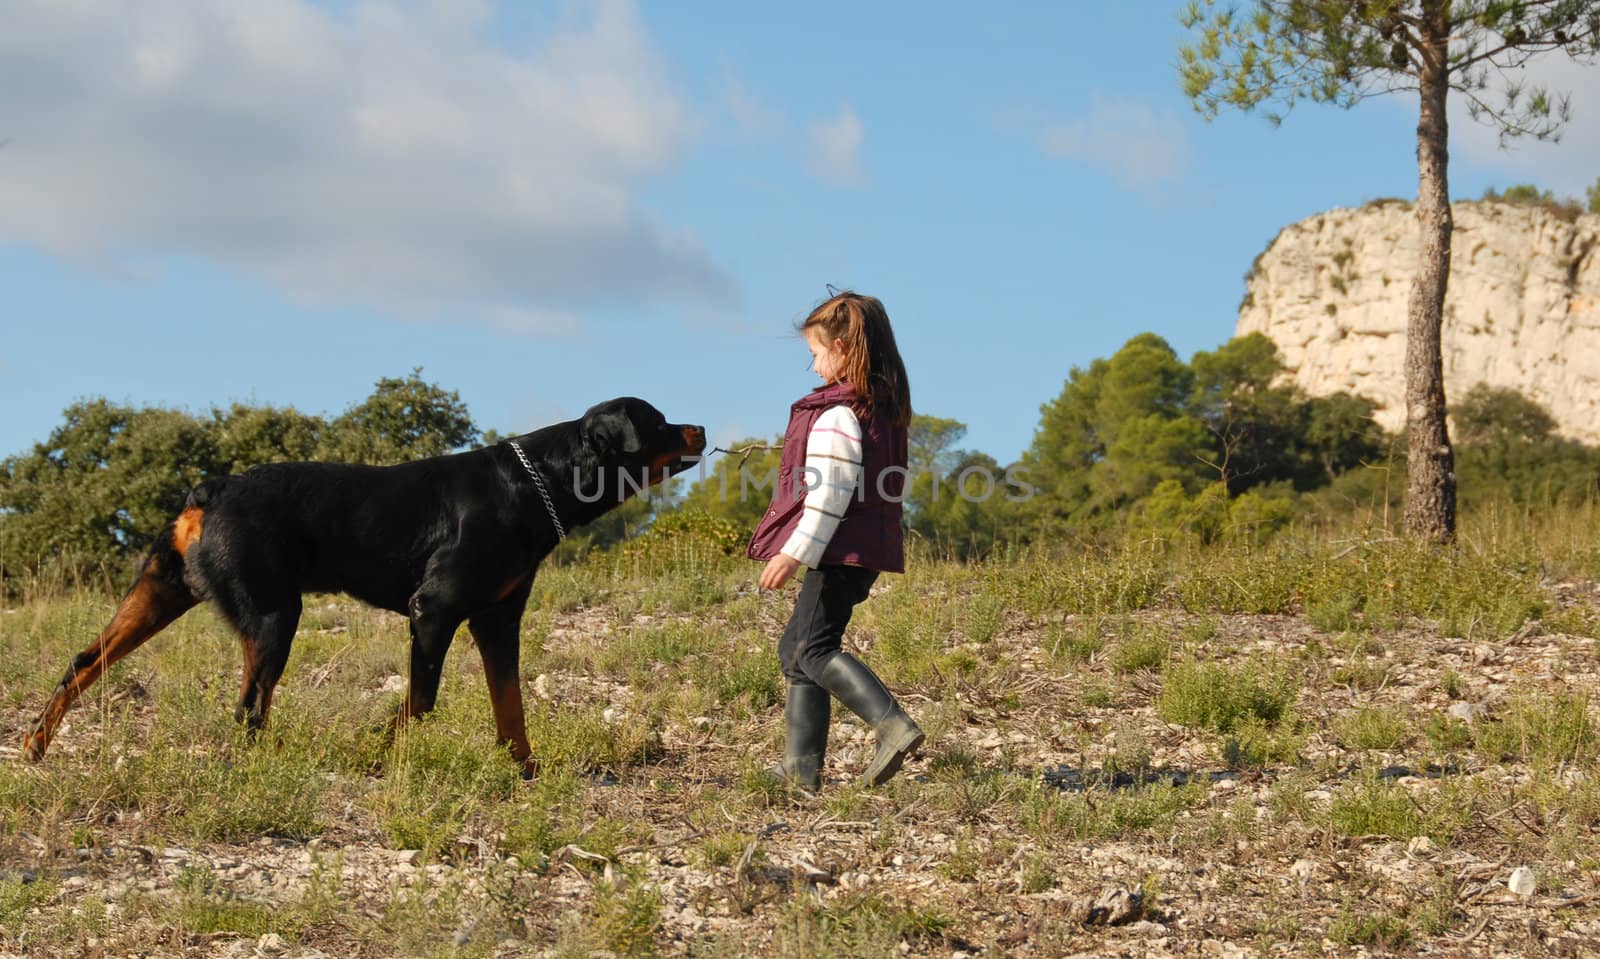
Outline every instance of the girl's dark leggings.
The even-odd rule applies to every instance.
[[[877,571],[856,566],[838,565],[823,565],[806,573],[795,608],[779,642],[779,655],[783,676],[792,685],[818,685],[814,678],[831,658],[839,653],[843,634],[851,618],[854,606],[864,600],[878,575]]]

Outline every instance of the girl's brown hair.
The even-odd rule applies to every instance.
[[[853,411],[864,420],[881,411],[896,425],[908,426],[911,416],[909,383],[885,308],[877,298],[846,290],[837,292],[812,310],[799,327],[802,334],[816,327],[828,341],[842,340],[845,365],[842,378],[852,385],[856,393]]]

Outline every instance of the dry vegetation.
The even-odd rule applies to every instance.
[[[1459,551],[1437,555],[1371,536],[1300,536],[1259,549],[1155,546],[1006,557],[970,566],[920,559],[907,576],[885,578],[859,613],[851,641],[899,692],[930,734],[925,752],[885,789],[865,792],[850,781],[871,750],[865,730],[838,709],[823,794],[783,795],[758,774],[781,750],[781,696],[773,646],[792,597],[755,594],[755,568],[682,541],[542,573],[522,646],[531,739],[546,771],[530,784],[496,748],[478,660],[464,631],[452,653],[438,713],[389,742],[380,731],[401,695],[406,631],[402,620],[324,596],[310,601],[268,733],[251,743],[231,721],[239,667],[237,644],[207,611],[192,613],[112,672],[74,711],[43,765],[22,764],[14,747],[69,659],[108,618],[111,598],[45,587],[0,614],[0,953],[42,956],[485,956],[681,954],[719,956],[1439,954],[1593,955],[1600,932],[1600,746],[1597,742],[1600,512],[1588,509],[1545,519],[1470,524]],[[1507,887],[1519,866],[1532,870],[1531,895]]]

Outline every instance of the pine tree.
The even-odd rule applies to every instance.
[[[1569,115],[1568,96],[1517,82],[1513,73],[1541,54],[1557,51],[1585,61],[1600,53],[1600,1],[1581,0],[1256,0],[1243,10],[1211,0],[1193,0],[1180,17],[1194,41],[1180,50],[1179,68],[1184,90],[1198,111],[1209,120],[1225,106],[1247,111],[1267,103],[1272,123],[1302,98],[1348,108],[1376,94],[1416,91],[1420,107],[1417,131],[1419,266],[1409,299],[1405,362],[1408,442],[1405,528],[1412,536],[1440,542],[1454,538],[1456,499],[1453,453],[1447,432],[1440,332],[1451,256],[1452,215],[1449,201],[1447,99],[1452,92],[1465,98],[1472,118],[1498,128],[1502,142],[1524,136],[1555,140]]]

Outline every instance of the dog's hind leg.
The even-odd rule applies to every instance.
[[[244,660],[240,694],[235,714],[236,720],[247,724],[251,732],[257,731],[266,723],[275,687],[285,668],[302,610],[301,599],[296,596],[271,611],[242,617],[239,623]]]
[[[110,666],[133,651],[199,602],[184,580],[184,555],[200,534],[201,517],[199,508],[190,507],[163,529],[146,560],[140,574],[94,643],[75,656],[51,699],[24,737],[23,754],[33,762],[42,758],[67,710]]]
[[[528,741],[519,670],[520,650],[520,621],[527,593],[525,588],[523,594],[470,617],[469,627],[482,658],[499,743],[510,748],[511,756],[523,765],[523,778],[532,778],[538,770]]]

